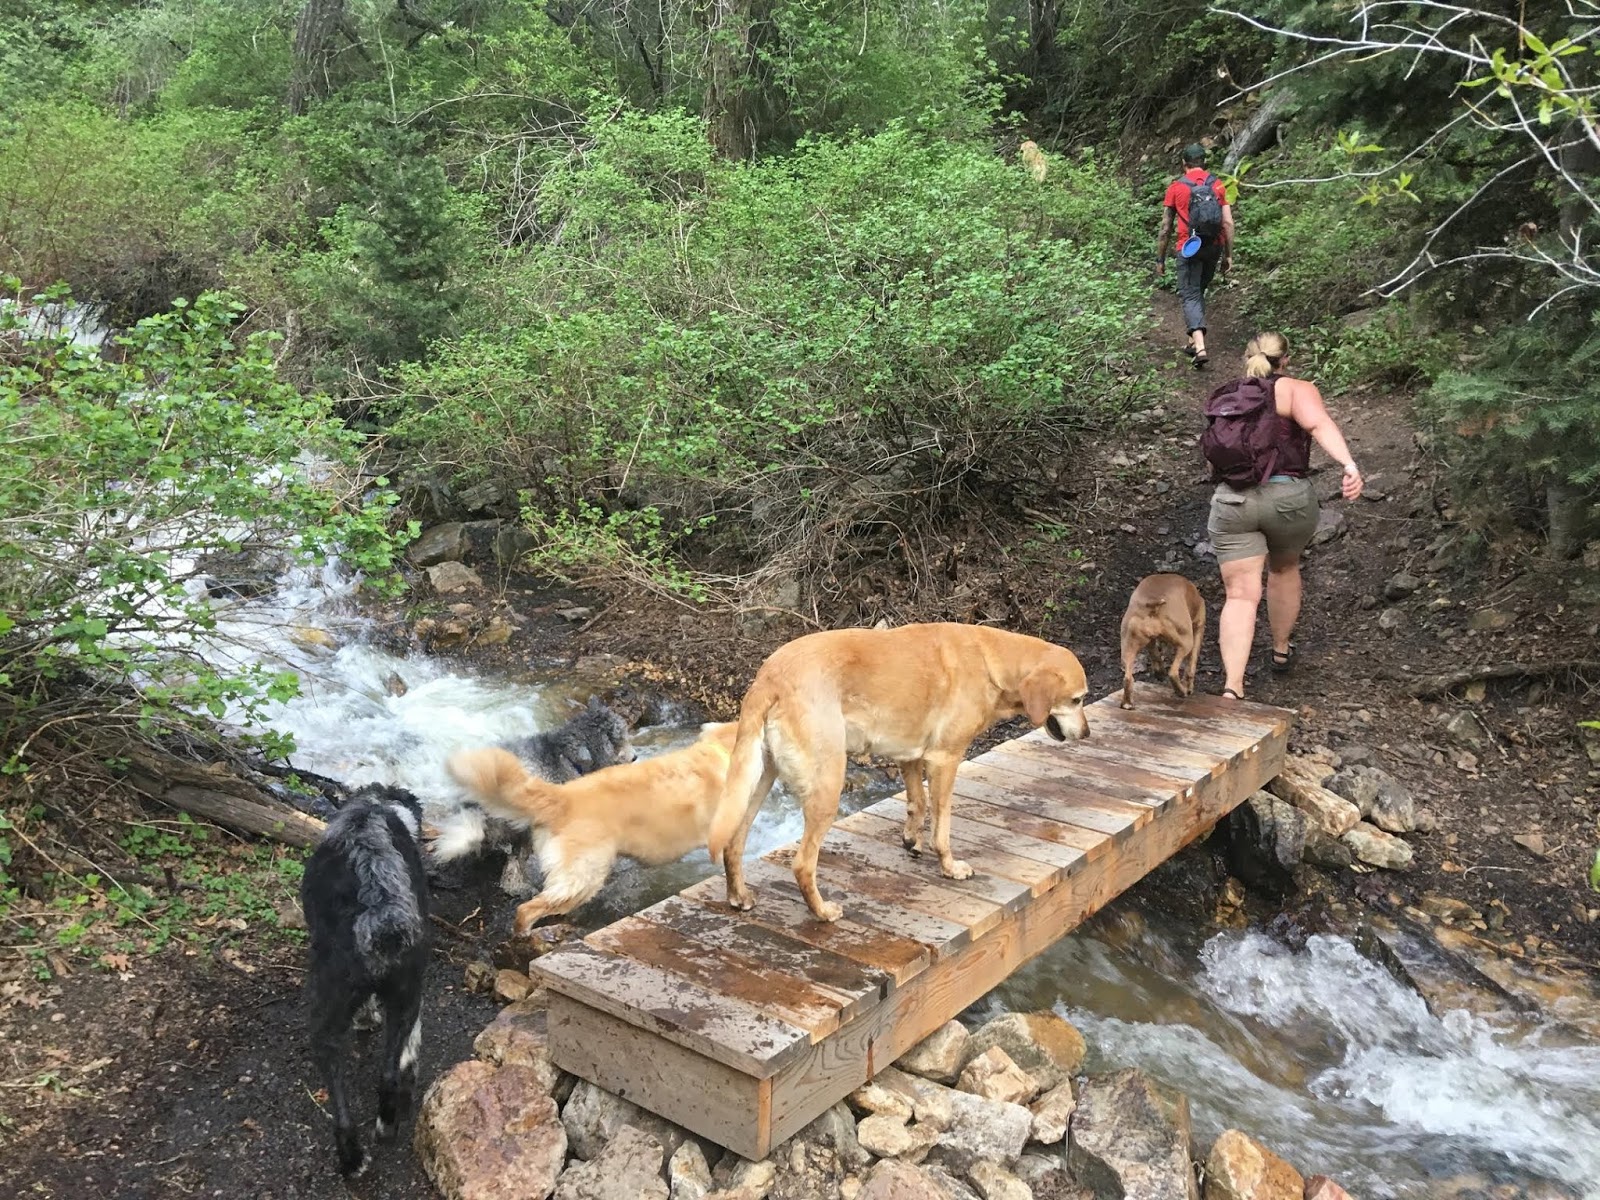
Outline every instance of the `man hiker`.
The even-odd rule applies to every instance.
[[[1183,152],[1184,173],[1168,185],[1164,199],[1165,208],[1157,252],[1157,276],[1164,274],[1175,221],[1178,252],[1177,285],[1189,337],[1185,350],[1199,369],[1208,361],[1205,339],[1204,294],[1220,264],[1224,273],[1231,269],[1234,224],[1224,185],[1205,170],[1206,149],[1191,143]],[[1182,253],[1191,236],[1197,236],[1200,245],[1190,256]]]

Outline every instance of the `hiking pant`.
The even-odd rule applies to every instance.
[[[1176,278],[1178,293],[1182,303],[1186,332],[1203,331],[1207,328],[1204,313],[1204,293],[1214,277],[1221,255],[1221,244],[1206,244],[1191,258],[1178,257]]]

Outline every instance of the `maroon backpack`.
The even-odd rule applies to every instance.
[[[1276,411],[1275,390],[1276,376],[1237,378],[1216,388],[1203,405],[1207,426],[1200,438],[1201,451],[1212,468],[1214,478],[1239,488],[1256,486],[1264,482],[1274,471],[1282,439],[1281,420]]]

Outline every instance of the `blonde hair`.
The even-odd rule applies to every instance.
[[[1245,352],[1245,373],[1247,377],[1267,377],[1281,368],[1281,361],[1290,349],[1285,338],[1277,332],[1263,332],[1257,334],[1247,345]]]

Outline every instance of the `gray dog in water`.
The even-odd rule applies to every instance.
[[[559,728],[504,744],[505,748],[517,756],[534,776],[552,783],[565,783],[603,767],[634,761],[626,721],[597,698],[591,697],[585,707]],[[436,823],[439,832],[432,844],[432,857],[437,863],[449,862],[492,845],[508,854],[500,885],[507,894],[523,896],[532,892],[524,862],[532,849],[533,831],[518,829],[489,815],[476,803],[463,798],[458,809]]]

